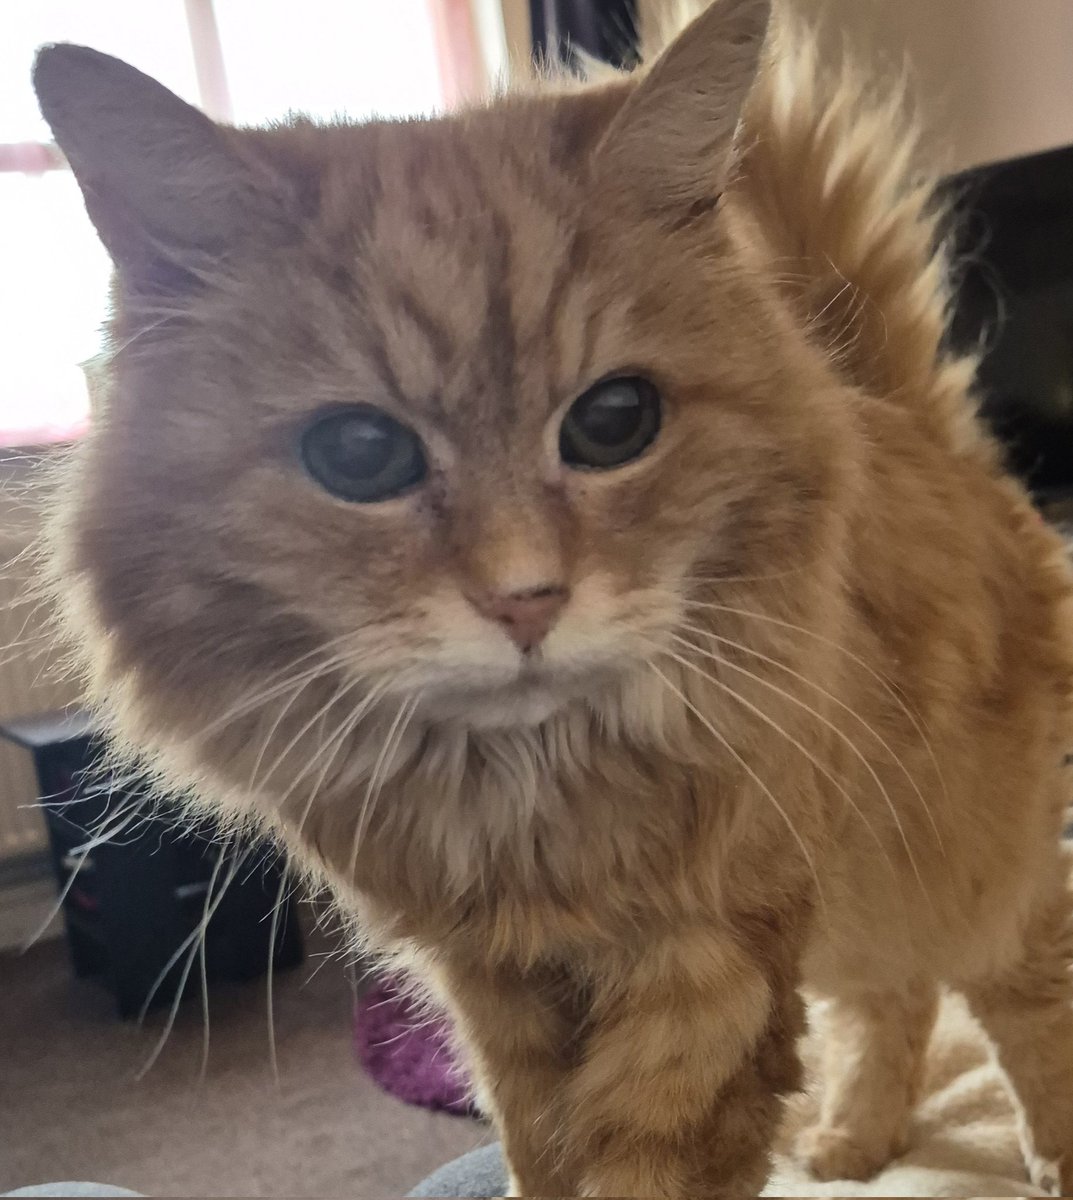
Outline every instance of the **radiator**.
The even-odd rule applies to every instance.
[[[60,679],[56,666],[57,655],[48,626],[48,612],[27,594],[32,567],[20,556],[37,534],[39,523],[35,509],[40,499],[34,497],[37,467],[33,462],[0,463],[3,476],[0,492],[0,694],[0,720],[60,708],[74,700],[78,691],[72,681]],[[0,738],[0,862],[40,850],[45,846],[45,830],[41,813],[36,809],[37,787],[30,752]]]

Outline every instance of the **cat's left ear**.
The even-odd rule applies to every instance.
[[[146,75],[118,59],[83,46],[62,44],[44,47],[36,58],[33,80],[41,108],[80,185],[89,214],[126,283],[134,287],[172,285],[185,279],[183,267],[214,262],[246,241],[289,236],[288,194],[281,178],[248,151],[240,132],[217,124]]]
[[[597,175],[613,192],[626,192],[647,214],[672,216],[714,203],[724,188],[733,165],[736,133],[746,99],[758,73],[772,9],[772,0],[717,0],[686,27],[649,69],[610,126],[596,152]]]

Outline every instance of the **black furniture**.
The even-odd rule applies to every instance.
[[[551,62],[562,61],[573,64],[575,50],[579,50],[620,67],[634,65],[636,61],[637,23],[636,0],[530,0],[531,35],[534,54],[538,60]]]
[[[958,284],[951,336],[956,346],[984,350],[980,379],[984,415],[1005,445],[1011,468],[1028,484],[1045,513],[1068,525],[1073,488],[1073,146],[967,170],[947,182],[944,198],[953,208]]]
[[[272,847],[248,842],[224,845],[208,828],[191,828],[190,819],[174,803],[153,795],[147,780],[135,774],[120,777],[102,765],[103,746],[86,714],[75,709],[5,722],[0,733],[32,753],[72,964],[78,975],[100,975],[110,984],[121,1016],[134,1016],[147,1004],[172,1000],[185,978],[200,981],[200,963],[185,970],[191,955],[203,954],[208,979],[246,980],[263,974],[269,965],[270,940],[275,933],[274,970],[292,966],[303,960],[302,940],[281,857]]]

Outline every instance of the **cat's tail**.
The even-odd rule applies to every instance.
[[[766,66],[750,99],[744,123],[741,188],[780,261],[776,271],[802,308],[802,314],[852,384],[912,409],[941,443],[960,452],[983,450],[973,406],[966,401],[976,376],[976,359],[950,352],[946,345],[951,296],[951,268],[945,239],[947,214],[936,198],[936,179],[920,172],[918,126],[908,102],[905,79],[876,84],[847,53],[837,65],[826,65],[816,33],[781,5],[776,11]]]
[[[735,192],[758,221],[775,257],[777,277],[844,376],[858,387],[912,409],[941,443],[960,452],[986,453],[968,396],[978,367],[974,357],[953,354],[945,347],[951,296],[951,270],[944,242],[946,215],[935,194],[935,179],[919,172],[918,127],[910,106],[906,78],[878,82],[846,52],[836,64],[822,49],[816,32],[780,2],[776,7],[765,66],[750,97],[741,133],[743,158]],[[706,4],[706,0],[641,0],[642,49],[648,62]]]

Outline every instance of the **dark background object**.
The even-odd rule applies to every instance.
[[[947,181],[944,197],[953,203],[959,279],[951,337],[957,348],[984,348],[981,372],[982,413],[1007,448],[1009,464],[1045,506],[1073,494],[1073,146],[969,170]]]
[[[633,65],[636,61],[636,0],[530,0],[533,49],[539,61],[572,63],[572,48],[576,47],[600,59],[620,67]]]
[[[199,969],[185,970],[190,947],[198,954],[199,927],[211,910],[204,932],[204,962],[207,979],[247,980],[266,973],[274,930],[273,969],[294,966],[304,958],[302,940],[281,856],[271,846],[245,841],[225,851],[211,831],[193,829],[176,804],[154,796],[150,782],[136,774],[119,777],[101,764],[103,747],[86,715],[76,710],[5,722],[0,733],[32,753],[48,832],[51,863],[60,896],[70,958],[76,975],[100,975],[112,989],[120,1016],[135,1016],[151,998],[153,1005],[172,1000],[183,983],[200,982]],[[109,830],[109,836],[96,845],[96,832]],[[231,875],[231,864],[241,855],[241,866]]]

